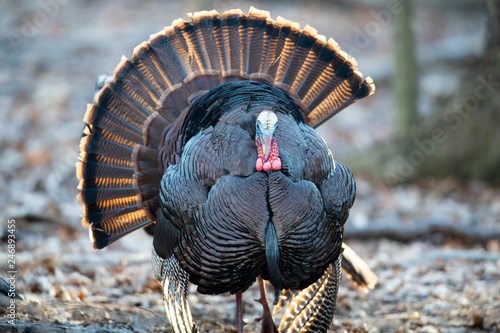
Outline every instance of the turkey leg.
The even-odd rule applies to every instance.
[[[236,307],[237,327],[237,332],[239,333],[243,333],[243,311],[242,296],[242,292],[240,291],[235,294],[236,296]]]
[[[259,276],[258,279],[260,295],[260,299],[256,300],[263,306],[263,314],[261,318],[262,320],[262,333],[279,333],[273,319],[269,306],[266,293],[264,280]]]

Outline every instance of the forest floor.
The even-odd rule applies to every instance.
[[[394,190],[378,187],[367,188],[369,183],[359,182],[361,188],[352,216],[352,227],[347,230],[347,242],[369,265],[380,278],[375,289],[367,292],[360,291],[344,276],[339,293],[337,314],[331,332],[500,332],[500,247],[498,221],[500,214],[500,190],[479,184],[459,185],[447,183],[434,183],[432,192],[424,185],[415,185]],[[17,303],[16,327],[0,320],[0,332],[170,332],[164,311],[160,287],[152,276],[150,260],[151,238],[145,232],[139,231],[99,252],[92,251],[86,233],[57,221],[39,221],[32,216],[16,219],[18,241],[16,259],[19,263],[16,287],[25,300]],[[189,298],[193,314],[202,332],[235,332],[235,296],[209,296],[198,294],[193,285]],[[258,299],[258,290],[255,285],[243,295],[247,332],[259,332],[260,323],[256,320],[261,314],[261,306],[253,300]],[[372,227],[358,227],[366,217],[362,211],[369,208],[374,217],[366,219]],[[400,221],[398,228],[391,228],[393,218]],[[378,201],[372,198],[378,193]],[[436,187],[444,192],[435,192]]]
[[[220,10],[239,6],[246,12],[249,6],[240,0],[168,2],[150,1],[81,1],[44,0],[37,2],[0,2],[0,12],[6,13],[0,20],[0,57],[3,61],[0,71],[0,251],[0,275],[4,277],[9,270],[7,252],[7,221],[16,220],[16,289],[25,299],[16,303],[15,326],[0,314],[0,332],[171,332],[164,311],[160,287],[154,280],[150,265],[151,238],[140,230],[99,252],[92,251],[87,232],[80,225],[81,208],[76,201],[75,166],[86,104],[92,101],[94,80],[98,75],[111,72],[124,54],[130,57],[133,47],[184,13],[204,7]],[[359,291],[346,277],[342,280],[332,332],[500,332],[500,188],[476,181],[423,180],[415,184],[395,186],[384,183],[374,183],[357,176],[357,198],[347,225],[346,241],[369,265],[379,277],[378,285],[369,292]],[[252,5],[270,11],[273,19],[279,15],[300,23],[302,27],[309,23],[321,33],[335,38],[345,50],[356,56],[362,72],[373,77],[377,85],[377,93],[332,119],[319,129],[339,161],[353,149],[365,149],[392,136],[394,109],[389,81],[391,74],[391,26],[374,14],[387,9],[362,5],[348,6],[325,2],[296,2],[292,7],[279,2],[256,2]],[[484,11],[465,1],[454,10],[426,1],[417,12],[417,33],[423,62],[430,70],[421,72],[421,110],[432,110],[453,93],[463,69],[437,66],[438,61],[454,60],[453,52],[459,50],[458,57],[473,56],[479,52],[484,30],[479,28],[485,20]],[[189,297],[193,316],[202,332],[235,332],[235,304],[233,296],[207,296],[198,294],[193,286]],[[259,332],[261,308],[257,302],[258,290],[254,285],[243,296],[246,326],[244,332]],[[378,27],[377,34],[368,28]]]

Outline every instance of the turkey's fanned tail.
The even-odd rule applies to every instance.
[[[135,48],[132,59],[123,58],[114,73],[112,82],[107,82],[98,95],[95,105],[90,105],[84,118],[86,124],[80,147],[81,152],[77,175],[80,180],[80,200],[85,206],[83,224],[90,227],[91,238],[97,250],[133,231],[154,223],[159,205],[159,180],[169,164],[177,163],[183,147],[182,130],[176,126],[193,100],[212,88],[225,82],[239,80],[257,80],[267,82],[283,90],[296,101],[308,126],[316,127],[354,102],[373,93],[376,88],[369,77],[364,80],[357,69],[355,60],[342,51],[336,42],[317,34],[316,30],[308,26],[301,30],[298,24],[279,17],[274,22],[267,12],[251,8],[247,16],[240,10],[231,10],[220,15],[215,11],[206,11],[190,14],[192,21],[178,20]],[[162,148],[168,138],[171,148]]]

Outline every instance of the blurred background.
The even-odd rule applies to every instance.
[[[269,11],[274,20],[279,16],[317,29],[319,33],[336,40],[342,49],[357,59],[360,72],[373,78],[377,88],[376,94],[348,108],[319,128],[337,160],[351,168],[356,178],[358,193],[345,234],[350,245],[380,276],[376,289],[364,294],[344,278],[333,329],[340,332],[500,332],[500,111],[500,1],[411,1],[401,0],[249,1],[237,0],[133,1],[1,0],[0,5],[0,219],[1,248],[0,275],[9,270],[7,259],[8,221],[15,220],[16,250],[16,289],[25,299],[18,304],[16,327],[0,320],[0,331],[17,332],[32,329],[55,332],[131,332],[168,331],[159,285],[153,279],[150,264],[151,239],[141,230],[99,252],[94,252],[80,221],[82,210],[77,201],[75,169],[86,104],[92,102],[96,77],[111,73],[123,55],[131,57],[133,48],[179,17],[189,20],[186,13],[206,9],[226,10],[239,7],[247,14],[250,6]],[[225,296],[208,297],[194,293],[190,297],[194,317],[205,332],[229,332],[234,329],[234,298]],[[247,331],[258,331],[257,290],[252,288],[244,298]]]

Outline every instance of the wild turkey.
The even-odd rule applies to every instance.
[[[197,332],[187,301],[188,282],[196,284],[201,294],[233,293],[237,295],[238,311],[238,330],[242,332],[241,309],[241,294],[258,279],[262,291],[264,311],[263,331],[276,332],[265,297],[263,280],[269,280],[274,288],[277,308],[290,304],[279,329],[284,332],[326,332],[334,314],[339,280],[345,222],[355,198],[355,182],[347,168],[334,160],[328,147],[314,129],[349,105],[373,93],[375,88],[370,77],[363,80],[354,60],[341,50],[336,42],[319,35],[308,25],[301,31],[298,24],[281,18],[273,21],[267,12],[251,8],[248,16],[236,9],[219,15],[216,11],[200,12],[190,15],[192,22],[178,20],[135,48],[132,59],[123,58],[115,70],[112,82],[106,82],[98,94],[94,105],[89,105],[84,120],[86,124],[80,146],[80,161],[78,169],[80,200],[84,205],[83,225],[90,227],[90,238],[96,249],[100,249],[133,231],[146,227],[154,234],[152,257],[154,275],[163,287],[166,312],[175,332]],[[363,284],[363,273],[359,271],[359,281]]]

